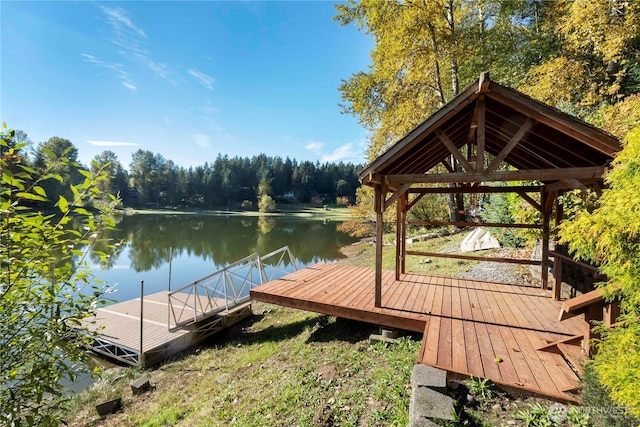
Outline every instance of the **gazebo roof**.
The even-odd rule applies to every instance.
[[[578,119],[537,101],[515,90],[490,80],[487,72],[483,73],[477,81],[468,86],[465,90],[410,132],[362,170],[360,176],[365,184],[395,184],[425,182],[474,182],[511,180],[518,176],[522,179],[536,179],[546,182],[574,179],[578,181],[600,179],[610,161],[621,148],[619,141],[613,136]],[[450,165],[448,161],[453,154],[465,172],[456,172],[451,168],[439,178],[422,176],[439,164]],[[519,171],[519,175],[509,175],[495,170],[502,160]],[[461,149],[468,145],[474,145],[476,150],[464,150],[467,154],[462,154]],[[489,153],[494,157],[486,163],[484,153]]]

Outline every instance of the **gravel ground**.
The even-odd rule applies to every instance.
[[[462,278],[469,279],[502,283],[509,283],[514,284],[522,282],[522,275],[516,266],[509,264],[483,261],[473,265],[469,271],[457,275]]]

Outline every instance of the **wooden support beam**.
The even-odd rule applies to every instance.
[[[437,253],[417,251],[406,251],[407,256],[408,255],[425,256],[430,257],[445,258],[466,260],[479,261],[483,261],[503,263],[519,264],[528,265],[539,265],[542,263],[540,261],[521,259],[506,258],[488,257],[465,255],[460,254],[442,253]]]
[[[590,167],[566,168],[536,169],[529,169],[512,171],[476,172],[459,172],[444,174],[406,174],[388,175],[387,179],[391,183],[450,183],[471,182],[516,181],[532,180],[549,181],[571,178],[582,179],[597,179],[601,178],[605,175],[607,168],[603,166],[594,166]]]
[[[621,149],[621,145],[616,138],[587,125],[579,122],[544,105],[522,95],[512,90],[498,85],[493,85],[491,91],[487,93],[487,97],[494,99],[535,120],[574,138],[612,157]]]
[[[400,197],[400,199],[396,205],[396,230],[395,265],[395,280],[400,280],[401,266],[401,259],[402,229],[404,225],[402,222],[402,210],[403,206],[401,200],[404,199],[404,192]],[[398,194],[397,192],[394,194]]]
[[[435,131],[436,135],[445,146],[459,163],[463,166],[466,171],[474,171],[474,168],[454,144],[443,131],[439,127]]]
[[[484,95],[480,95],[477,102],[478,114],[477,132],[476,141],[476,163],[475,170],[479,171],[484,169],[485,147],[485,114],[486,110],[485,103],[485,99]]]
[[[451,165],[447,160],[444,160],[440,163],[442,163],[446,170],[447,168],[448,172],[453,173],[454,171],[453,167]]]
[[[543,207],[544,211],[550,216],[553,210],[553,206],[557,197],[557,191],[550,191],[552,192],[547,192],[548,196],[545,204]]]
[[[408,195],[406,192],[402,197],[400,202],[401,204],[401,212],[402,216],[401,221],[402,225],[401,248],[401,273],[404,274],[406,273],[406,248],[407,226],[407,213],[408,209],[407,207]]]
[[[435,221],[415,220],[411,220],[407,222],[412,225],[439,226],[471,227],[484,227],[507,228],[537,229],[541,229],[542,225],[535,224],[503,223],[489,223],[469,222],[447,221]]]
[[[542,260],[541,268],[541,273],[542,289],[547,290],[548,288],[549,253],[550,229],[550,216],[551,210],[547,208],[548,202],[550,195],[543,189],[541,193],[541,204],[545,209],[542,210],[542,223],[543,227],[542,234],[542,252],[541,256]]]
[[[561,289],[563,269],[563,259],[560,257],[554,257],[554,281],[552,287],[552,293],[556,301],[559,301],[561,298]]]
[[[384,201],[384,209],[385,211],[401,196],[411,187],[411,183],[405,183],[401,185],[399,189],[398,189],[392,194],[390,198]]]
[[[583,192],[587,192],[587,187],[577,179],[566,179],[562,181],[562,182],[566,183],[570,188],[574,189],[578,189],[582,191]]]
[[[533,207],[540,212],[544,211],[543,210],[542,206],[531,197],[525,192],[518,192],[519,195]]]
[[[407,192],[410,194],[448,194],[453,193],[455,194],[460,193],[464,194],[471,193],[504,193],[537,192],[541,191],[542,186],[482,186],[478,185],[476,186],[446,187],[432,187],[412,188]]]
[[[481,96],[482,95],[488,92],[488,90],[490,82],[490,75],[489,71],[485,71],[480,74],[478,84],[478,92]]]
[[[495,170],[499,165],[508,155],[513,149],[522,139],[531,128],[535,122],[531,118],[527,118],[527,119],[521,127],[511,139],[503,148],[500,153],[496,156],[487,168],[485,172],[490,172]]]
[[[381,308],[382,272],[383,226],[383,212],[382,208],[384,204],[384,195],[381,186],[376,186],[374,190],[374,195],[376,210],[376,240],[375,263],[375,307]]]
[[[423,198],[427,193],[418,193],[418,194],[412,201],[407,204],[407,211],[409,210]],[[410,189],[409,192],[411,191]]]

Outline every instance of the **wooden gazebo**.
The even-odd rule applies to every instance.
[[[363,183],[374,188],[374,209],[377,215],[376,246],[375,305],[380,308],[382,299],[382,261],[383,213],[397,201],[396,280],[405,272],[406,255],[444,256],[440,254],[407,251],[405,244],[406,238],[407,212],[425,195],[439,193],[486,193],[509,192],[517,193],[541,213],[541,222],[537,224],[490,224],[466,221],[413,222],[427,225],[513,227],[542,228],[542,259],[537,261],[455,255],[456,258],[542,265],[541,286],[547,290],[548,282],[550,223],[554,203],[563,191],[591,187],[599,191],[609,164],[621,146],[616,138],[575,118],[534,100],[519,92],[490,80],[488,73],[483,73],[479,79],[363,169],[360,175]],[[556,226],[562,216],[562,210],[559,205],[555,211]],[[554,285],[554,296],[559,299],[560,287]],[[531,193],[540,193],[539,199],[531,197]],[[538,185],[525,185],[533,180]]]
[[[592,320],[615,321],[614,306],[604,301],[598,289],[560,302],[560,260],[573,262],[570,257],[549,251],[550,224],[558,194],[571,189],[601,188],[609,163],[621,146],[615,138],[587,124],[490,80],[486,72],[458,96],[400,140],[361,172],[362,183],[374,187],[377,219],[376,269],[348,265],[319,263],[250,290],[252,299],[400,329],[423,333],[417,362],[467,376],[486,377],[497,383],[568,401],[576,401],[581,364],[587,356]],[[540,212],[541,221],[535,224],[483,224],[463,219],[427,223],[434,225],[510,227],[536,227],[543,231],[542,260],[534,262],[542,266],[542,289],[525,284],[509,284],[405,272],[405,256],[442,255],[406,250],[407,212],[425,195],[441,193],[450,194],[509,192],[518,194]],[[382,270],[383,213],[395,203],[397,207],[396,270]],[[479,257],[460,254],[446,254],[451,257],[507,262],[534,263],[530,260]],[[555,256],[553,292],[548,291],[549,255]],[[556,202],[555,221],[560,222],[563,213]]]

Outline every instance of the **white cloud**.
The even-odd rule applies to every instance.
[[[320,155],[324,146],[324,143],[316,141],[312,141],[305,145],[305,149],[306,149],[317,155]]]
[[[130,17],[127,11],[120,7],[113,7],[101,6],[100,9],[104,15],[111,30],[111,34],[108,39],[118,49],[114,52],[102,52],[110,57],[115,53],[120,55],[123,62],[129,64],[133,61],[137,61],[145,65],[154,73],[160,77],[165,79],[169,79],[168,74],[169,74],[167,65],[152,59],[152,54],[143,46],[147,43],[147,36],[143,29],[137,26]],[[125,67],[121,64],[115,64],[101,61],[102,63],[108,65],[104,68],[111,68],[115,70],[123,81],[123,86],[131,90],[136,90],[137,86],[128,75]],[[82,54],[87,60],[98,59],[92,55]],[[107,67],[109,65],[116,65],[117,67]],[[122,76],[122,74],[126,75],[126,81]],[[93,62],[97,65],[101,64]]]
[[[127,32],[131,32],[141,37],[145,37],[146,36],[143,30],[136,26],[131,20],[127,14],[126,11],[119,7],[110,7],[102,6],[102,10],[107,16],[108,20],[116,32],[122,34]]]
[[[86,142],[93,146],[110,147],[115,147],[136,146],[140,146],[140,144],[136,143],[129,142],[113,141],[88,140],[87,140]]]
[[[121,64],[104,61],[96,56],[84,53],[79,54],[88,62],[92,63],[97,67],[109,70],[114,73],[121,82],[124,87],[133,91],[137,91],[137,86],[128,73],[124,70],[124,66]]]
[[[193,139],[196,145],[202,148],[207,148],[211,145],[211,141],[209,137],[205,135],[201,134],[193,134]]]
[[[195,78],[202,86],[209,90],[213,90],[213,86],[214,78],[194,69],[189,69],[188,72],[191,76]]]
[[[359,156],[353,149],[351,143],[347,143],[337,148],[330,154],[325,154],[321,156],[321,162],[333,162],[346,159],[351,159]]]

